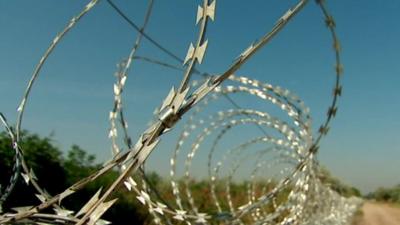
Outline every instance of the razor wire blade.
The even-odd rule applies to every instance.
[[[35,68],[19,107],[15,131],[11,129],[2,113],[0,119],[12,141],[15,158],[13,173],[8,184],[0,190],[0,207],[14,188],[18,177],[22,177],[26,183],[33,186],[41,203],[36,206],[17,207],[16,212],[1,212],[0,223],[4,224],[19,221],[28,221],[40,224],[52,223],[63,224],[106,224],[111,223],[100,218],[117,201],[109,196],[122,186],[133,193],[153,217],[154,224],[175,224],[180,222],[188,224],[330,224],[340,225],[348,223],[360,203],[359,199],[348,199],[338,195],[319,179],[320,169],[316,156],[321,138],[328,133],[330,122],[336,116],[338,100],[342,93],[341,78],[343,71],[340,55],[340,45],[336,34],[334,19],[328,11],[325,1],[317,0],[332,38],[335,57],[335,69],[336,79],[333,90],[333,97],[325,120],[320,127],[318,134],[314,137],[311,130],[312,126],[309,110],[301,99],[288,90],[249,78],[234,75],[251,57],[279,33],[307,4],[308,0],[301,0],[279,18],[271,31],[267,33],[258,41],[246,48],[226,71],[218,75],[210,76],[197,70],[196,65],[201,64],[204,59],[208,44],[206,33],[208,23],[215,19],[216,7],[216,0],[203,0],[196,10],[196,24],[198,28],[197,40],[190,44],[186,56],[182,59],[158,43],[144,32],[152,12],[153,0],[149,2],[143,25],[140,27],[133,23],[111,0],[106,1],[139,33],[127,58],[119,64],[113,89],[114,95],[113,107],[109,114],[110,127],[109,134],[113,156],[103,167],[55,196],[51,196],[39,184],[33,170],[25,162],[20,144],[23,114],[33,86],[43,66],[54,49],[67,33],[90,11],[98,4],[99,0],[91,0],[81,12],[71,20],[61,33],[57,35]],[[123,113],[123,94],[130,67],[134,61],[140,59],[159,65],[183,71],[183,77],[178,88],[172,87],[169,93],[155,112],[155,119],[134,145],[128,131],[128,125]],[[155,150],[163,135],[172,128],[189,112],[191,112],[170,159],[171,194],[175,197],[175,202],[167,202],[155,187],[146,179],[146,175],[142,167],[150,154]],[[205,212],[191,190],[192,165],[198,151],[206,151],[207,147],[202,147],[207,140],[212,143],[207,156],[207,167],[209,196],[201,196],[209,199],[215,211]],[[115,167],[121,173],[105,191],[100,190],[77,212],[65,209],[61,202]],[[254,137],[225,151],[219,159],[215,154],[220,150],[219,145],[234,129],[243,129],[244,125],[256,127],[261,131],[261,136]],[[183,64],[183,69],[154,59],[137,56],[136,52],[144,38],[179,62]],[[231,95],[240,95],[255,99],[262,104],[272,104],[287,115],[287,121],[265,112],[252,108],[242,108],[232,100]],[[233,178],[248,160],[253,162],[245,193],[232,193],[231,189]],[[200,113],[211,104],[217,104],[222,99],[226,99],[232,104],[233,108],[212,113],[205,116]],[[194,73],[200,73],[205,77],[204,81],[189,83]],[[184,174],[181,182],[178,177],[177,167],[183,165]],[[120,146],[118,140],[121,129],[125,146]],[[42,211],[49,208],[55,209],[53,214]],[[265,171],[275,171],[265,178]],[[254,151],[254,146],[263,146],[260,150]],[[187,155],[179,158],[187,149]],[[237,200],[235,195],[239,195],[242,200]],[[223,83],[229,79],[230,85]],[[184,159],[181,163],[178,158]],[[262,178],[263,183],[258,182]]]

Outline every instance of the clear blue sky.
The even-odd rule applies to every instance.
[[[345,67],[344,90],[339,106],[338,115],[327,138],[322,141],[319,159],[337,176],[366,192],[381,186],[389,186],[400,183],[400,141],[399,134],[400,62],[400,25],[400,2],[396,0],[371,0],[359,1],[332,0],[327,3],[337,22],[338,32],[343,48],[343,62]],[[110,155],[110,144],[107,138],[108,113],[112,105],[112,87],[117,63],[128,54],[137,34],[103,0],[69,33],[50,58],[33,90],[22,128],[45,135],[55,132],[55,139],[60,147],[66,151],[74,142],[103,160]],[[320,10],[312,0],[307,6],[285,30],[237,73],[287,88],[299,95],[311,109],[315,126],[321,121],[326,111],[334,79],[333,66],[334,61],[329,33],[324,25]],[[0,1],[0,111],[6,115],[9,121],[15,121],[17,107],[34,67],[56,34],[83,8],[86,1],[25,1]],[[271,28],[275,21],[294,1],[238,1],[221,1],[217,2],[216,21],[210,24],[207,35],[209,44],[205,59],[200,69],[212,73],[222,73],[246,47]],[[183,73],[168,70],[141,62],[136,62],[130,75],[125,93],[125,100],[131,134],[135,137],[144,130],[154,108],[158,106],[172,85],[177,86]],[[155,0],[154,10],[146,33],[183,58],[191,41],[195,40],[198,31],[194,25],[197,5],[200,1],[173,1]],[[138,24],[142,23],[147,1],[114,0]],[[178,64],[145,40],[139,51],[139,55],[148,56],[174,64]],[[162,161],[167,165],[166,154],[159,151],[153,157],[156,162]],[[165,137],[166,144],[174,144],[173,138]]]

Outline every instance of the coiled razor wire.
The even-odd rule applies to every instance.
[[[15,154],[12,174],[7,185],[0,186],[0,224],[22,221],[44,224],[109,224],[102,216],[117,200],[108,198],[119,186],[124,185],[126,189],[136,194],[137,198],[149,211],[155,224],[175,224],[181,222],[188,224],[324,224],[342,225],[349,222],[360,203],[359,199],[343,198],[319,180],[320,167],[316,158],[320,141],[328,132],[330,123],[336,114],[338,100],[342,93],[341,78],[343,71],[340,56],[340,46],[335,29],[335,23],[323,0],[315,0],[320,7],[333,40],[336,79],[331,103],[325,120],[320,127],[317,135],[313,138],[310,111],[301,99],[288,90],[249,78],[233,75],[251,57],[280,32],[309,1],[300,0],[277,21],[272,30],[247,48],[223,74],[211,76],[194,68],[203,61],[208,43],[206,33],[208,22],[215,20],[216,0],[203,0],[197,9],[196,23],[199,27],[197,40],[190,44],[186,57],[182,59],[144,32],[152,12],[153,0],[149,2],[143,25],[139,27],[131,20],[110,0],[105,1],[139,33],[128,57],[119,64],[113,89],[115,98],[109,117],[110,125],[109,135],[113,157],[97,171],[54,196],[50,196],[39,184],[33,171],[26,163],[23,156],[24,151],[19,144],[22,140],[21,131],[23,114],[34,83],[49,56],[63,38],[100,1],[91,0],[77,16],[73,17],[63,31],[57,35],[35,68],[19,107],[15,130],[11,129],[4,115],[0,113],[0,118],[11,140]],[[183,77],[178,89],[173,88],[155,112],[156,118],[134,145],[128,133],[128,125],[123,112],[123,92],[130,68],[136,59],[183,71]],[[147,178],[144,169],[145,160],[156,147],[162,135],[173,128],[189,110],[191,114],[184,126],[170,160],[171,191],[176,202],[168,202]],[[62,207],[62,201],[99,177],[117,167],[121,173],[105,191],[99,190],[77,213]],[[40,205],[16,207],[13,212],[5,211],[1,206],[13,190],[19,177],[35,188]],[[192,190],[193,164],[199,151],[206,151],[208,142],[212,143],[207,155],[208,183],[205,190],[208,195],[197,199]],[[143,37],[172,58],[183,64],[182,68],[158,60],[135,55]],[[289,116],[287,121],[261,110],[242,107],[232,99],[233,94],[259,99],[261,105],[270,104]],[[242,130],[249,126],[258,127],[263,136],[254,137],[230,148],[223,147],[223,141],[235,130]],[[243,166],[250,170],[244,192],[236,193],[232,190],[235,177]],[[211,104],[218,106],[222,96],[234,107],[207,114],[205,109],[209,109]],[[206,80],[190,83],[192,74],[201,74]],[[118,129],[123,131],[125,147],[118,145]],[[209,199],[207,211],[198,201]],[[183,166],[183,177],[178,176],[178,166]],[[179,156],[187,152],[184,161],[180,162]],[[47,208],[53,208],[55,213],[49,213]],[[254,162],[251,169],[246,162]],[[221,84],[229,78],[230,84]]]

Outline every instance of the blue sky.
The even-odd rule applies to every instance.
[[[343,63],[345,68],[343,96],[340,101],[338,114],[332,125],[331,132],[322,142],[319,158],[336,176],[366,192],[381,186],[389,186],[400,183],[399,167],[400,163],[399,115],[400,53],[399,0],[380,0],[328,1],[329,8],[336,20],[338,34],[343,48]],[[113,104],[112,87],[117,63],[128,55],[137,34],[112,9],[106,1],[102,1],[71,31],[50,57],[34,87],[22,127],[46,136],[54,131],[56,144],[65,150],[74,142],[103,160],[110,155],[110,144],[108,138],[108,112]],[[238,73],[266,82],[284,87],[298,94],[310,108],[316,126],[321,122],[328,106],[334,79],[333,67],[334,61],[329,32],[324,25],[320,10],[314,2],[310,1],[306,8],[273,41],[246,64]],[[17,107],[34,67],[56,34],[84,7],[85,1],[14,1],[0,1],[0,111],[6,115],[9,121],[15,121]],[[209,24],[207,34],[209,45],[203,64],[198,68],[209,73],[222,73],[247,46],[268,31],[275,22],[295,1],[225,1],[219,0],[217,6],[215,22]],[[162,68],[142,62],[136,62],[130,74],[124,98],[131,133],[134,138],[145,129],[153,111],[173,85],[178,86],[182,73]],[[149,35],[183,59],[190,43],[196,41],[197,29],[194,23],[198,1],[170,1],[156,0],[147,31]],[[147,1],[114,0],[138,25],[142,23]],[[138,54],[178,65],[175,61],[144,40]],[[165,157],[171,155],[160,150],[151,157],[152,162],[168,164]],[[165,146],[174,144],[176,132],[164,138]]]

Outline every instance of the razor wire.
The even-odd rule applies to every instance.
[[[20,221],[27,221],[44,224],[106,224],[111,223],[100,218],[118,199],[110,199],[110,195],[123,184],[128,191],[132,192],[153,217],[154,224],[175,224],[180,221],[189,224],[332,224],[339,225],[348,223],[360,203],[359,199],[347,199],[340,196],[319,180],[320,167],[316,158],[320,141],[328,133],[330,123],[336,114],[338,100],[342,93],[341,78],[343,71],[340,55],[340,45],[336,34],[334,19],[327,9],[325,1],[317,0],[332,38],[335,57],[335,70],[336,78],[333,90],[333,96],[325,120],[320,127],[317,135],[313,138],[310,110],[300,98],[288,90],[250,78],[234,75],[242,65],[281,31],[307,4],[308,0],[300,0],[277,20],[272,30],[248,47],[224,73],[211,76],[196,69],[196,65],[202,63],[208,44],[206,33],[208,23],[215,19],[216,0],[204,0],[197,8],[196,24],[199,28],[196,42],[190,44],[186,57],[182,59],[157,42],[145,32],[154,1],[150,0],[143,24],[140,28],[128,18],[111,0],[106,1],[119,15],[139,32],[128,57],[119,64],[116,74],[116,82],[113,87],[114,97],[113,107],[109,115],[110,126],[109,135],[113,155],[111,159],[91,175],[77,182],[59,194],[51,197],[38,183],[35,174],[24,161],[23,150],[19,144],[22,140],[21,131],[23,114],[33,86],[43,66],[52,52],[64,37],[99,1],[91,0],[79,14],[71,19],[67,26],[57,35],[36,66],[17,111],[17,118],[15,131],[10,128],[3,114],[0,115],[1,121],[11,139],[15,154],[13,172],[8,185],[4,189],[0,185],[0,207],[12,191],[19,176],[35,188],[40,204],[35,206],[25,206],[13,209],[17,212],[0,212],[0,223],[5,224]],[[128,131],[128,124],[124,116],[122,95],[131,65],[136,60],[142,60],[184,72],[178,89],[173,87],[160,106],[155,112],[155,119],[134,145]],[[148,180],[144,171],[145,161],[160,141],[160,137],[175,126],[188,111],[192,112],[184,125],[170,160],[171,191],[176,202],[167,202],[155,187]],[[202,198],[210,198],[214,209],[210,212],[204,212],[193,194],[191,187],[193,164],[197,153],[206,149],[205,144],[208,139],[212,143],[207,156],[208,191],[210,195]],[[76,213],[63,207],[62,201],[96,179],[115,168],[119,168],[120,175],[104,191],[100,190]],[[223,140],[234,130],[243,129],[248,125],[258,127],[262,132],[262,136],[252,138],[228,150],[217,161]],[[175,66],[158,60],[136,55],[136,51],[140,46],[142,38],[146,38],[153,44],[172,58],[183,64],[183,66]],[[287,115],[288,121],[266,112],[251,108],[244,108],[233,100],[232,95],[240,95],[260,101],[260,105],[270,104]],[[245,193],[232,193],[233,178],[246,161],[255,161],[250,170],[250,180],[246,187]],[[211,104],[219,106],[221,97],[228,99],[234,108],[202,115]],[[118,127],[122,130],[125,147],[118,145]],[[205,80],[190,83],[192,74],[201,74]],[[177,166],[183,166],[184,176],[178,179]],[[255,151],[251,148],[262,143],[263,148]],[[188,151],[182,163],[178,157]],[[265,171],[275,171],[267,177],[263,176]],[[43,210],[53,207],[55,214]],[[236,195],[243,197],[237,201]],[[222,177],[225,170],[226,177]],[[137,172],[141,176],[134,176]]]

